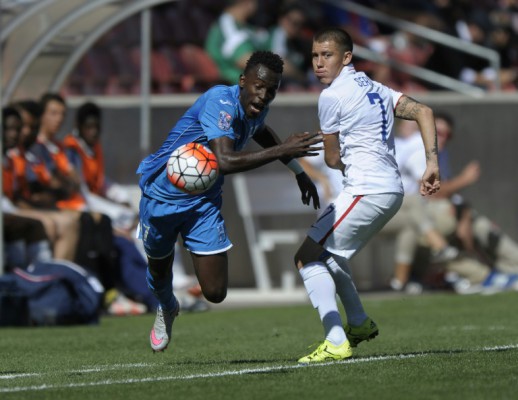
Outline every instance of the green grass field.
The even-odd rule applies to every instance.
[[[518,292],[489,296],[460,296],[452,294],[439,294],[383,299],[365,299],[366,309],[380,327],[380,335],[374,341],[360,344],[351,360],[312,366],[298,366],[295,360],[308,351],[308,346],[322,340],[322,331],[317,314],[309,305],[287,307],[216,310],[205,313],[180,315],[173,328],[174,342],[165,353],[153,354],[148,345],[148,334],[154,315],[127,318],[104,317],[99,326],[46,328],[5,328],[0,330],[0,396],[1,400],[16,399],[191,399],[319,399],[518,399]]]

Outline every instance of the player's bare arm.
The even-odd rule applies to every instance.
[[[215,154],[218,160],[220,172],[224,174],[236,173],[253,169],[279,159],[286,158],[294,158],[317,155],[317,151],[323,147],[313,147],[319,144],[322,140],[321,136],[316,133],[304,133],[294,134],[287,138],[284,142],[277,144],[273,138],[267,139],[266,128],[262,131],[257,133],[258,138],[255,140],[260,144],[271,144],[271,146],[255,151],[234,151],[234,141],[227,137],[221,137],[211,140],[209,143],[211,149]]]
[[[345,167],[341,159],[339,137],[338,139],[339,132],[332,134],[325,134],[324,137],[325,161],[327,166],[331,168],[340,170],[343,174]]]
[[[437,192],[440,188],[440,178],[438,162],[438,153],[437,138],[433,112],[431,108],[405,95],[403,95],[400,99],[395,109],[395,116],[399,118],[416,121],[419,127],[424,145],[427,166],[421,181],[420,192],[422,196],[431,195]]]

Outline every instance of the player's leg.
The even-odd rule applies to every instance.
[[[174,257],[174,252],[170,255],[161,259],[154,259],[148,256],[148,267],[146,277],[148,286],[159,302],[154,323],[150,335],[150,343],[153,351],[164,351],[171,340],[172,334],[172,325],[179,312],[179,305],[173,293],[172,284],[172,264]]]
[[[172,264],[174,257],[174,252],[164,258],[155,259],[148,256],[147,258],[148,262],[148,266],[146,274],[147,286],[157,299],[161,308],[169,311],[177,309],[177,303],[174,295],[173,294],[172,279],[173,281],[172,272]]]
[[[348,265],[348,261],[365,246],[368,242],[394,215],[401,205],[402,195],[394,194],[388,194],[361,196],[355,196],[342,192],[337,198],[335,208],[333,212],[324,215],[313,225],[308,234],[314,241],[320,243],[327,252],[326,256],[323,260],[330,271],[336,285],[336,291],[340,298],[346,311],[348,322],[346,330],[352,333],[352,343],[353,347],[363,340],[367,340],[377,334],[377,327],[368,317],[363,308]]]
[[[193,217],[188,219],[183,226],[181,232],[185,248],[191,253],[194,268],[203,293],[207,300],[214,303],[220,303],[225,299],[227,291],[228,277],[228,265],[227,250],[231,248],[232,244],[228,236],[223,218],[220,212],[221,203],[221,199],[214,199],[198,205],[197,204],[196,212]]]
[[[325,338],[335,346],[341,346],[347,339],[343,327],[336,299],[336,285],[323,259],[325,258],[326,252],[320,244],[316,243],[313,239],[307,237],[295,255],[295,262],[301,276],[312,305],[318,312],[324,328]]]
[[[299,359],[299,362],[304,363],[318,362],[343,359],[350,357],[352,354],[343,326],[336,300],[336,288],[335,283],[331,275],[324,262],[322,262],[322,256],[325,252],[321,245],[317,243],[311,238],[307,237],[295,255],[295,262],[304,283],[307,292],[313,307],[317,310],[324,329],[325,340],[323,344],[310,354]]]
[[[179,310],[178,303],[173,293],[172,276],[172,265],[174,258],[174,248],[180,225],[184,222],[181,214],[175,213],[175,208],[165,203],[143,196],[140,203],[140,220],[138,235],[142,242],[147,256],[148,264],[146,275],[147,285],[159,302],[155,319],[150,335],[150,343],[153,351],[162,351],[166,349],[172,337],[172,325]]]
[[[226,298],[228,283],[228,259],[227,252],[222,252],[222,253],[207,255],[202,255],[191,253],[194,268],[204,296],[207,300],[213,303],[220,303]]]

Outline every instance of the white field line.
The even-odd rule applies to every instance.
[[[303,365],[299,364],[282,365],[258,368],[249,368],[237,370],[230,370],[212,373],[205,373],[186,375],[182,376],[174,375],[159,376],[144,378],[112,380],[113,379],[90,382],[81,382],[65,384],[47,384],[27,386],[21,386],[6,388],[0,388],[0,393],[20,392],[31,391],[39,391],[51,389],[63,389],[121,384],[143,383],[164,381],[185,380],[190,380],[208,378],[213,378],[271,372],[304,368],[318,368],[330,366],[353,364],[371,362],[393,360],[400,360],[421,357],[427,357],[433,355],[433,352],[429,353],[423,353],[368,357],[362,358],[355,358],[347,360],[333,362]],[[154,364],[136,363],[138,364],[117,364],[105,366],[101,366],[85,369],[61,371],[61,373],[67,373],[76,372],[80,373],[99,372],[129,368],[153,366],[158,366]],[[497,346],[471,350],[472,351],[484,351],[488,352],[518,349],[518,344]],[[42,373],[26,373],[24,374],[16,374],[6,375],[12,377],[2,379],[15,379],[29,377],[49,375]]]

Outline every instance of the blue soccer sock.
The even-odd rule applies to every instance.
[[[310,299],[313,306],[318,312],[324,328],[326,339],[336,346],[340,346],[347,340],[338,308],[336,300],[336,295],[335,284],[327,269],[323,263],[319,262],[313,262],[306,265],[299,270]]]
[[[146,273],[146,278],[148,286],[150,290],[154,295],[157,299],[162,310],[166,310],[170,311],[175,309],[177,306],[177,300],[173,294],[172,283],[172,277],[164,280],[159,280],[154,278],[151,274],[148,266]]]
[[[348,324],[354,326],[359,326],[367,319],[367,315],[364,310],[358,293],[352,278],[352,277],[346,258],[335,255],[333,255],[325,260],[326,264],[336,285],[336,291],[344,307],[346,313]]]

